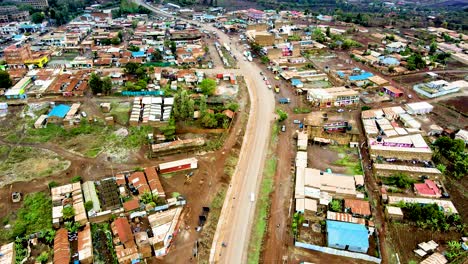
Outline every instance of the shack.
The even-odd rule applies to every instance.
[[[164,173],[168,173],[180,171],[185,170],[196,169],[198,164],[198,160],[195,158],[190,158],[186,159],[180,160],[159,164],[159,172],[163,174]]]

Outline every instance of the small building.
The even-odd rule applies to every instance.
[[[43,128],[47,123],[47,120],[48,116],[46,115],[42,115],[35,121],[34,126],[34,128],[39,129],[39,128]]]
[[[164,163],[159,164],[159,171],[162,175],[164,173],[168,173],[185,170],[196,169],[198,164],[198,160],[195,158],[190,158],[186,159],[180,160]]]
[[[28,85],[32,83],[32,81],[31,77],[26,76],[17,83],[11,88],[5,92],[5,97],[8,99],[25,99],[27,96],[25,92]]]
[[[433,106],[432,105],[428,103],[423,101],[424,102],[410,103],[405,105],[405,107],[408,113],[412,115],[425,114],[432,112],[433,108]]]
[[[304,131],[300,131],[302,132],[298,132],[297,146],[298,150],[302,151],[306,151],[307,150],[308,142],[308,136],[306,132]]]
[[[93,262],[93,248],[92,241],[91,228],[89,223],[87,223],[82,231],[78,232],[78,253],[79,263],[86,264],[92,264]]]
[[[138,190],[139,196],[140,198],[145,192],[149,192],[151,191],[146,179],[146,178],[143,172],[139,171],[136,171],[132,173],[128,178],[129,185],[131,184],[135,188]]]
[[[397,98],[403,96],[403,91],[395,87],[391,86],[384,86],[382,89],[384,93],[388,94],[392,97],[396,97]]]
[[[146,177],[153,196],[164,198],[166,197],[163,187],[160,180],[155,167],[146,167],[145,170]]]
[[[385,85],[388,85],[389,83],[389,81],[377,75],[374,76],[370,77],[369,76],[368,80],[376,85],[376,86],[381,87]]]
[[[403,216],[403,212],[400,207],[390,206],[386,206],[385,211],[385,212],[387,219],[394,220],[402,220],[404,215]]]
[[[134,240],[134,236],[132,232],[131,227],[126,217],[118,217],[111,225],[111,227],[112,231],[116,238],[114,239],[115,243],[119,243],[119,242],[123,244],[125,248],[132,248],[136,247],[135,241]]]
[[[399,42],[393,42],[386,45],[386,50],[392,53],[399,53],[405,50],[407,45],[408,44],[403,43],[398,41]]]
[[[362,253],[367,253],[369,246],[368,235],[368,231],[364,225],[352,223],[327,220],[326,222],[327,230],[328,247],[336,248],[346,250]]]
[[[354,105],[359,103],[359,93],[351,89],[348,89],[344,87],[332,87],[334,88],[322,89],[309,89],[307,92],[307,100],[313,104],[313,105],[318,106],[322,108]]]
[[[68,231],[64,228],[60,228],[56,233],[54,240],[54,246],[53,244],[54,251],[53,262],[54,264],[69,263],[71,258],[70,248],[70,244],[68,238]]]
[[[109,103],[101,103],[100,106],[102,112],[105,113],[109,113],[111,109],[111,104]]]
[[[139,200],[137,199],[133,199],[129,201],[123,203],[123,207],[125,212],[129,212],[137,209],[140,208]]]
[[[368,201],[353,199],[345,199],[345,208],[350,210],[353,215],[367,217],[371,215],[370,206],[370,205]]]
[[[464,141],[466,145],[467,143],[468,145],[468,131],[462,129],[458,131],[455,135],[455,139],[460,139]]]
[[[12,264],[16,263],[15,259],[16,255],[15,248],[15,244],[16,243],[12,242],[11,243],[0,246],[0,263],[3,264]]]
[[[448,263],[448,261],[445,257],[445,256],[438,252],[435,252],[427,258],[421,262],[419,263],[422,264],[444,264]]]
[[[425,197],[434,198],[440,198],[442,195],[441,191],[433,181],[431,180],[426,179],[423,183],[415,183],[414,186],[414,190],[417,195]]]
[[[64,121],[63,120],[71,108],[70,106],[62,104],[55,106],[49,113],[47,118],[49,123],[60,124]]]

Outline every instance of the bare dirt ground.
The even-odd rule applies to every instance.
[[[417,260],[418,262],[423,260],[415,256],[413,250],[417,248],[417,244],[431,240],[435,241],[440,245],[446,244],[447,241],[456,240],[460,240],[460,234],[454,231],[446,233],[440,232],[432,232],[429,230],[424,230],[412,227],[407,225],[396,223],[387,223],[387,232],[386,243],[391,245],[393,249],[397,249],[397,252],[401,263],[407,263],[411,260]],[[395,259],[391,259],[391,263],[397,263],[393,261]]]
[[[289,252],[290,256],[288,263],[292,263],[297,264],[302,263],[305,261],[318,264],[339,264],[343,263],[350,264],[364,264],[369,263],[367,264],[373,263],[367,261],[338,256],[322,253],[321,252],[308,250],[295,247],[291,247]],[[275,262],[278,263],[280,262]]]
[[[439,101],[439,104],[446,106],[464,114],[465,116],[468,115],[468,106],[467,102],[468,100],[468,96],[458,96],[445,100],[443,100]]]
[[[436,104],[431,104],[435,107],[430,115],[431,119],[436,121],[438,125],[454,129],[461,128],[466,128],[468,123],[468,118],[462,114],[446,107],[440,103],[434,103]],[[457,97],[455,100],[457,100],[458,101]]]

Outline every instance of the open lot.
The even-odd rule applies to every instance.
[[[308,159],[309,167],[319,169],[323,171],[327,169],[331,169],[335,173],[349,174],[351,175],[358,174],[362,174],[357,149],[344,146],[331,146],[315,144],[309,147],[308,154]]]
[[[443,247],[447,241],[456,240],[457,242],[461,235],[457,232],[453,231],[445,233],[419,229],[408,225],[399,223],[387,223],[387,239],[385,240],[387,244],[393,251],[398,253],[400,263],[408,263],[412,260],[419,261],[423,259],[418,258],[413,251],[417,248],[417,244],[431,240],[433,240]],[[395,255],[390,254],[390,263],[397,263]]]

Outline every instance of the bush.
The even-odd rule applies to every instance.
[[[334,199],[330,202],[329,206],[330,210],[336,212],[342,212],[342,201],[340,200]]]
[[[279,120],[277,121],[281,122],[287,119],[288,118],[288,114],[284,111],[280,109],[277,109],[276,111],[279,116]]]
[[[23,206],[18,211],[16,220],[13,224],[13,237],[28,235],[39,231],[44,230],[52,229],[52,203],[50,198],[45,193],[39,192],[26,195],[24,201]]]
[[[74,217],[75,213],[74,208],[71,206],[67,206],[69,207],[65,207],[62,209],[63,219],[65,220],[72,219]]]
[[[93,202],[91,201],[87,201],[84,205],[86,211],[90,211],[93,207]]]
[[[81,176],[75,176],[71,179],[71,183],[75,183],[83,181],[82,180]]]
[[[363,111],[369,110],[372,108],[369,106],[365,106],[367,105],[361,107],[362,112]]]
[[[41,263],[46,263],[49,257],[49,253],[45,251],[41,253],[36,259],[36,261],[40,262]]]
[[[60,185],[56,182],[54,181],[50,181],[48,185],[49,189],[51,189],[58,186]]]

